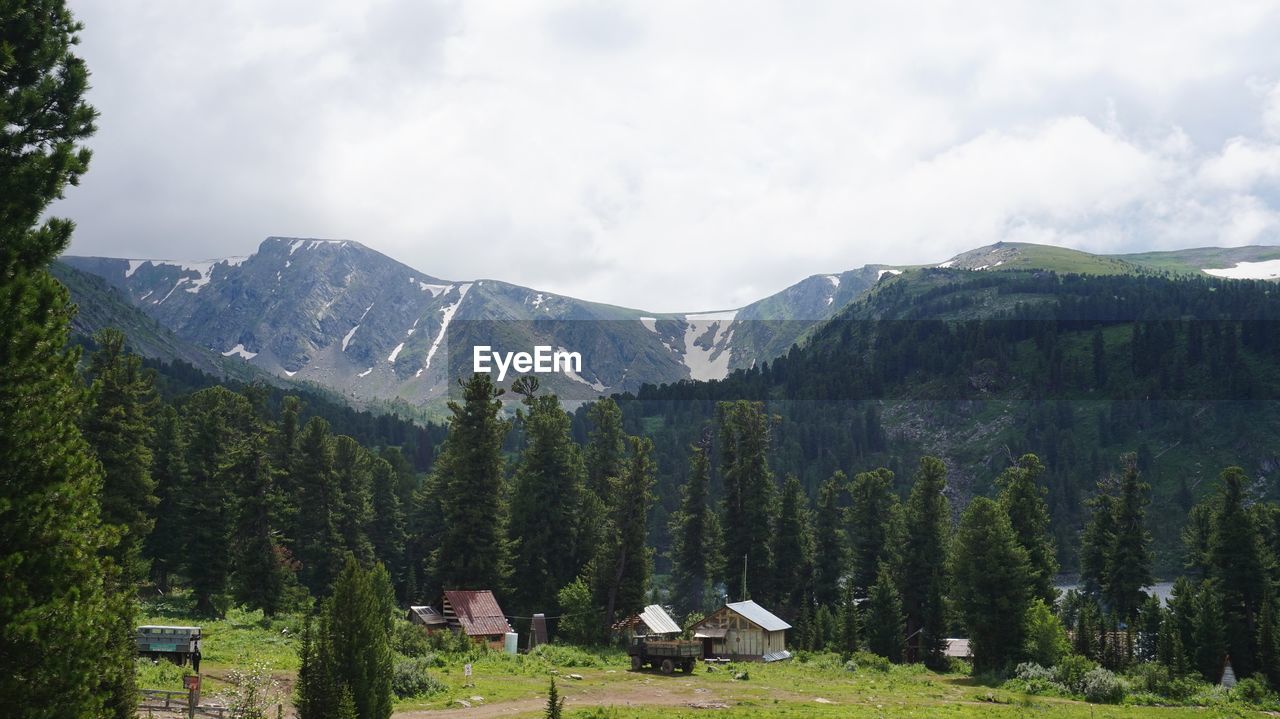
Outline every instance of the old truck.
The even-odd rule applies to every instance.
[[[685,673],[692,672],[694,665],[702,656],[702,643],[697,641],[653,638],[644,636],[638,636],[633,638],[628,646],[628,652],[631,658],[631,670],[638,671],[649,665],[659,669],[663,674],[670,674],[678,668]]]
[[[162,658],[167,659],[181,666],[190,661],[198,672],[202,642],[201,628],[192,626],[173,626],[150,625],[137,627],[136,642],[138,655],[155,660]]]

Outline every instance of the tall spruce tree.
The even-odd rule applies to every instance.
[[[597,595],[604,607],[606,625],[611,626],[616,616],[630,616],[643,608],[646,589],[652,569],[651,553],[646,542],[649,510],[653,502],[652,489],[654,479],[653,444],[648,438],[628,437],[628,454],[623,475],[614,480],[613,496],[615,500],[611,507],[610,518],[611,531],[603,543],[595,567],[598,587]]]
[[[1258,619],[1268,592],[1268,569],[1264,561],[1264,548],[1252,514],[1244,504],[1244,487],[1247,477],[1240,467],[1229,467],[1220,473],[1221,485],[1217,510],[1213,518],[1210,542],[1210,572],[1223,612],[1222,622],[1227,649],[1231,657],[1234,671],[1241,677],[1250,676],[1261,668],[1257,662],[1258,646]]]
[[[312,417],[305,425],[299,437],[297,459],[294,465],[298,491],[299,514],[294,555],[301,562],[300,580],[314,596],[326,596],[343,560],[345,542],[340,525],[340,515],[344,507],[343,493],[335,469],[334,440],[327,421],[319,417]]]
[[[68,244],[74,224],[64,219],[42,219],[47,207],[86,171],[90,152],[80,144],[92,134],[95,111],[83,101],[89,78],[84,62],[72,52],[80,26],[61,0],[6,3],[0,10],[0,201],[0,411],[0,693],[7,711],[18,717],[73,719],[106,716],[108,696],[113,716],[131,714],[132,657],[121,657],[113,643],[118,629],[105,620],[119,599],[110,595],[103,574],[115,571],[100,553],[110,548],[111,538],[102,525],[98,500],[103,474],[78,426],[86,398],[75,371],[79,353],[67,347],[72,308],[66,290],[49,275],[46,267]],[[104,679],[116,690],[99,691]]]
[[[714,551],[716,538],[712,536],[711,511],[708,505],[709,460],[705,446],[693,446],[691,452],[689,478],[681,490],[680,504],[671,521],[673,590],[672,601],[677,615],[683,617],[696,610],[705,610],[704,601],[707,595],[715,561]]]
[[[841,583],[848,560],[847,538],[844,531],[840,497],[847,480],[842,472],[838,471],[820,486],[814,524],[814,558],[813,589],[814,601],[821,606],[835,607],[841,600]]]
[[[892,577],[892,571],[887,563],[882,563],[869,593],[865,625],[867,649],[896,663],[902,661],[905,644],[906,619],[903,609],[901,596]]]
[[[150,566],[152,578],[159,590],[166,593],[170,590],[170,575],[180,569],[183,561],[185,522],[182,513],[183,499],[189,490],[189,479],[186,467],[186,444],[177,410],[171,405],[164,405],[158,413],[152,451],[153,460],[151,472],[157,498],[154,527],[144,543],[144,555]]]
[[[997,670],[1020,659],[1024,643],[1024,619],[1034,596],[1026,552],[1020,545],[1006,514],[993,500],[980,496],[973,500],[963,514],[956,536],[953,557],[954,599],[956,607],[969,634],[975,671]]]
[[[334,469],[340,493],[337,521],[339,532],[342,536],[345,549],[353,554],[358,562],[369,565],[374,559],[373,546],[367,534],[367,528],[373,520],[372,496],[371,455],[353,439],[347,436],[338,436],[334,441]]]
[[[903,539],[899,554],[897,571],[907,622],[908,647],[911,659],[921,661],[936,669],[944,660],[946,625],[944,598],[947,589],[948,573],[946,564],[950,514],[944,491],[946,483],[946,469],[940,459],[926,456],[921,459],[903,515]]]
[[[770,552],[771,518],[774,499],[774,481],[768,458],[770,442],[769,420],[762,402],[741,401],[719,403],[717,410],[720,432],[721,476],[724,484],[723,521],[726,584],[730,597],[747,600],[753,593],[767,597],[771,589],[769,581],[772,568]]]
[[[510,571],[504,491],[502,446],[510,424],[500,418],[502,390],[494,386],[488,374],[475,374],[462,385],[463,402],[451,401],[448,406],[451,414],[448,433],[435,464],[426,501],[417,502],[421,516],[430,520],[432,513],[438,515],[438,538],[431,549],[430,565],[436,584],[445,589],[465,588],[476,589],[505,587]],[[427,520],[418,524],[419,537],[437,524]],[[438,509],[432,510],[430,503],[436,503]]]
[[[1058,570],[1056,551],[1050,530],[1050,514],[1044,498],[1048,491],[1037,483],[1044,471],[1044,466],[1036,455],[1028,453],[1023,455],[1014,466],[1007,468],[996,481],[1000,491],[998,502],[1008,515],[1020,545],[1026,550],[1033,578],[1035,595],[1051,608],[1057,600],[1058,592],[1054,585],[1054,578]]]
[[[1113,613],[1125,620],[1133,619],[1146,596],[1143,589],[1154,581],[1151,570],[1153,558],[1150,547],[1151,537],[1146,528],[1145,508],[1149,501],[1149,486],[1140,480],[1136,460],[1129,456],[1116,500],[1112,506],[1113,518],[1111,522],[1113,538],[1106,557],[1106,572],[1104,584],[1104,595]]]
[[[254,412],[246,398],[222,387],[214,387],[194,393],[187,401],[183,411],[188,421],[187,464],[190,477],[189,490],[183,498],[182,511],[185,539],[184,570],[196,599],[196,611],[203,616],[219,617],[226,608],[219,601],[227,592],[234,554],[232,540],[235,518],[235,474],[233,470],[232,454],[255,425]]]
[[[284,608],[286,588],[295,581],[292,572],[276,540],[276,524],[282,499],[274,485],[274,473],[270,463],[265,432],[259,431],[248,436],[231,452],[229,471],[236,486],[235,564],[233,574],[233,587],[236,600],[249,608],[262,610],[265,616],[274,616]]]
[[[772,539],[771,553],[775,568],[772,579],[775,589],[773,598],[785,612],[792,615],[803,607],[812,610],[811,589],[812,579],[813,545],[810,531],[808,502],[798,478],[793,474],[788,475],[784,483],[778,514]]]
[[[855,475],[850,490],[852,504],[849,508],[848,533],[852,556],[852,584],[857,598],[867,598],[871,586],[875,583],[880,563],[890,559],[891,553],[888,544],[899,501],[893,491],[894,473],[887,469],[881,468]]]
[[[398,490],[399,478],[396,468],[387,460],[380,456],[371,459],[371,499],[372,521],[368,529],[368,533],[376,560],[385,566],[392,577],[397,596],[406,601],[410,599],[406,592],[405,544],[406,540],[405,519]]]
[[[626,437],[623,427],[621,410],[613,398],[603,398],[591,404],[587,409],[587,416],[592,426],[584,452],[584,460],[587,487],[602,500],[606,500],[611,492],[610,480],[621,476],[626,459]]]
[[[590,548],[580,545],[579,522],[584,493],[584,473],[581,454],[571,435],[570,419],[554,394],[537,395],[536,379],[528,375],[517,380],[516,389],[524,395],[522,415],[525,441],[516,469],[511,495],[509,534],[514,556],[511,584],[515,611],[526,616],[534,612],[547,611],[556,606],[558,591],[577,577],[585,563],[585,556]]]
[[[151,476],[152,452],[150,447],[153,430],[151,414],[155,399],[151,377],[142,369],[141,358],[125,351],[123,334],[116,329],[104,329],[94,336],[99,349],[90,357],[88,372],[91,381],[88,408],[82,420],[82,430],[103,467],[103,481],[100,503],[103,521],[119,533],[119,542],[112,551],[112,557],[121,569],[123,583],[134,585],[147,575],[147,567],[142,554],[143,543],[154,525],[155,483]]]

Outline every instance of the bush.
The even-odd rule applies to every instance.
[[[1015,675],[1018,679],[1029,682],[1036,681],[1055,682],[1055,675],[1053,670],[1044,667],[1034,662],[1025,662],[1016,666]]]
[[[1276,698],[1264,681],[1256,677],[1249,677],[1239,681],[1233,689],[1232,694],[1239,699],[1251,705],[1262,706],[1274,703]]]
[[[446,685],[430,674],[428,670],[432,663],[432,658],[422,657],[411,657],[397,660],[393,666],[392,683],[393,692],[400,698],[431,696],[446,690]]]
[[[408,657],[420,657],[428,655],[431,651],[431,642],[425,627],[407,621],[397,620],[393,628],[392,645],[394,651]]]
[[[1097,668],[1097,664],[1085,657],[1078,655],[1068,655],[1060,660],[1058,664],[1053,667],[1054,681],[1061,685],[1068,693],[1077,694],[1083,694],[1085,676],[1091,671]]]
[[[1098,667],[1086,673],[1083,678],[1081,692],[1087,701],[1094,703],[1119,703],[1124,697],[1128,689],[1122,680],[1117,677],[1114,673],[1104,668]]]
[[[868,671],[884,673],[890,671],[892,664],[887,658],[870,652],[861,651],[855,653],[845,664],[845,670],[850,671]]]
[[[592,653],[580,647],[560,644],[544,644],[536,647],[527,654],[527,658],[541,660],[553,666],[571,668],[598,668],[604,666],[606,662],[601,656]]]
[[[1042,600],[1036,600],[1027,611],[1025,619],[1026,631],[1026,654],[1033,662],[1047,666],[1056,665],[1069,650],[1069,644],[1066,632],[1059,619]]]

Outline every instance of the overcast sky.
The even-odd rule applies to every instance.
[[[659,311],[734,308],[810,275],[877,263],[935,263],[965,249],[1003,239],[1045,242],[1104,252],[1280,242],[1280,2],[1061,2],[992,1],[919,4],[899,2],[523,2],[434,3],[421,0],[70,0],[85,27],[81,49],[93,74],[91,101],[102,112],[90,172],[56,209],[79,222],[72,253],[190,260],[250,253],[268,235],[354,239],[442,279],[499,278],[539,289]]]

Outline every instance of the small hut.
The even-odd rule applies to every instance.
[[[513,632],[491,590],[450,590],[443,593],[440,611],[431,606],[411,606],[409,614],[410,621],[422,625],[430,632],[447,629],[464,634],[477,642],[483,642],[493,649],[504,650],[507,634]]]
[[[429,606],[410,606],[408,619],[409,617],[410,622],[424,626],[429,632],[441,629],[446,629],[448,625],[443,615],[436,608]]]
[[[772,661],[789,658],[790,654],[785,647],[785,633],[791,626],[752,600],[727,604],[692,626],[694,638],[703,640],[703,657],[750,661]]]

